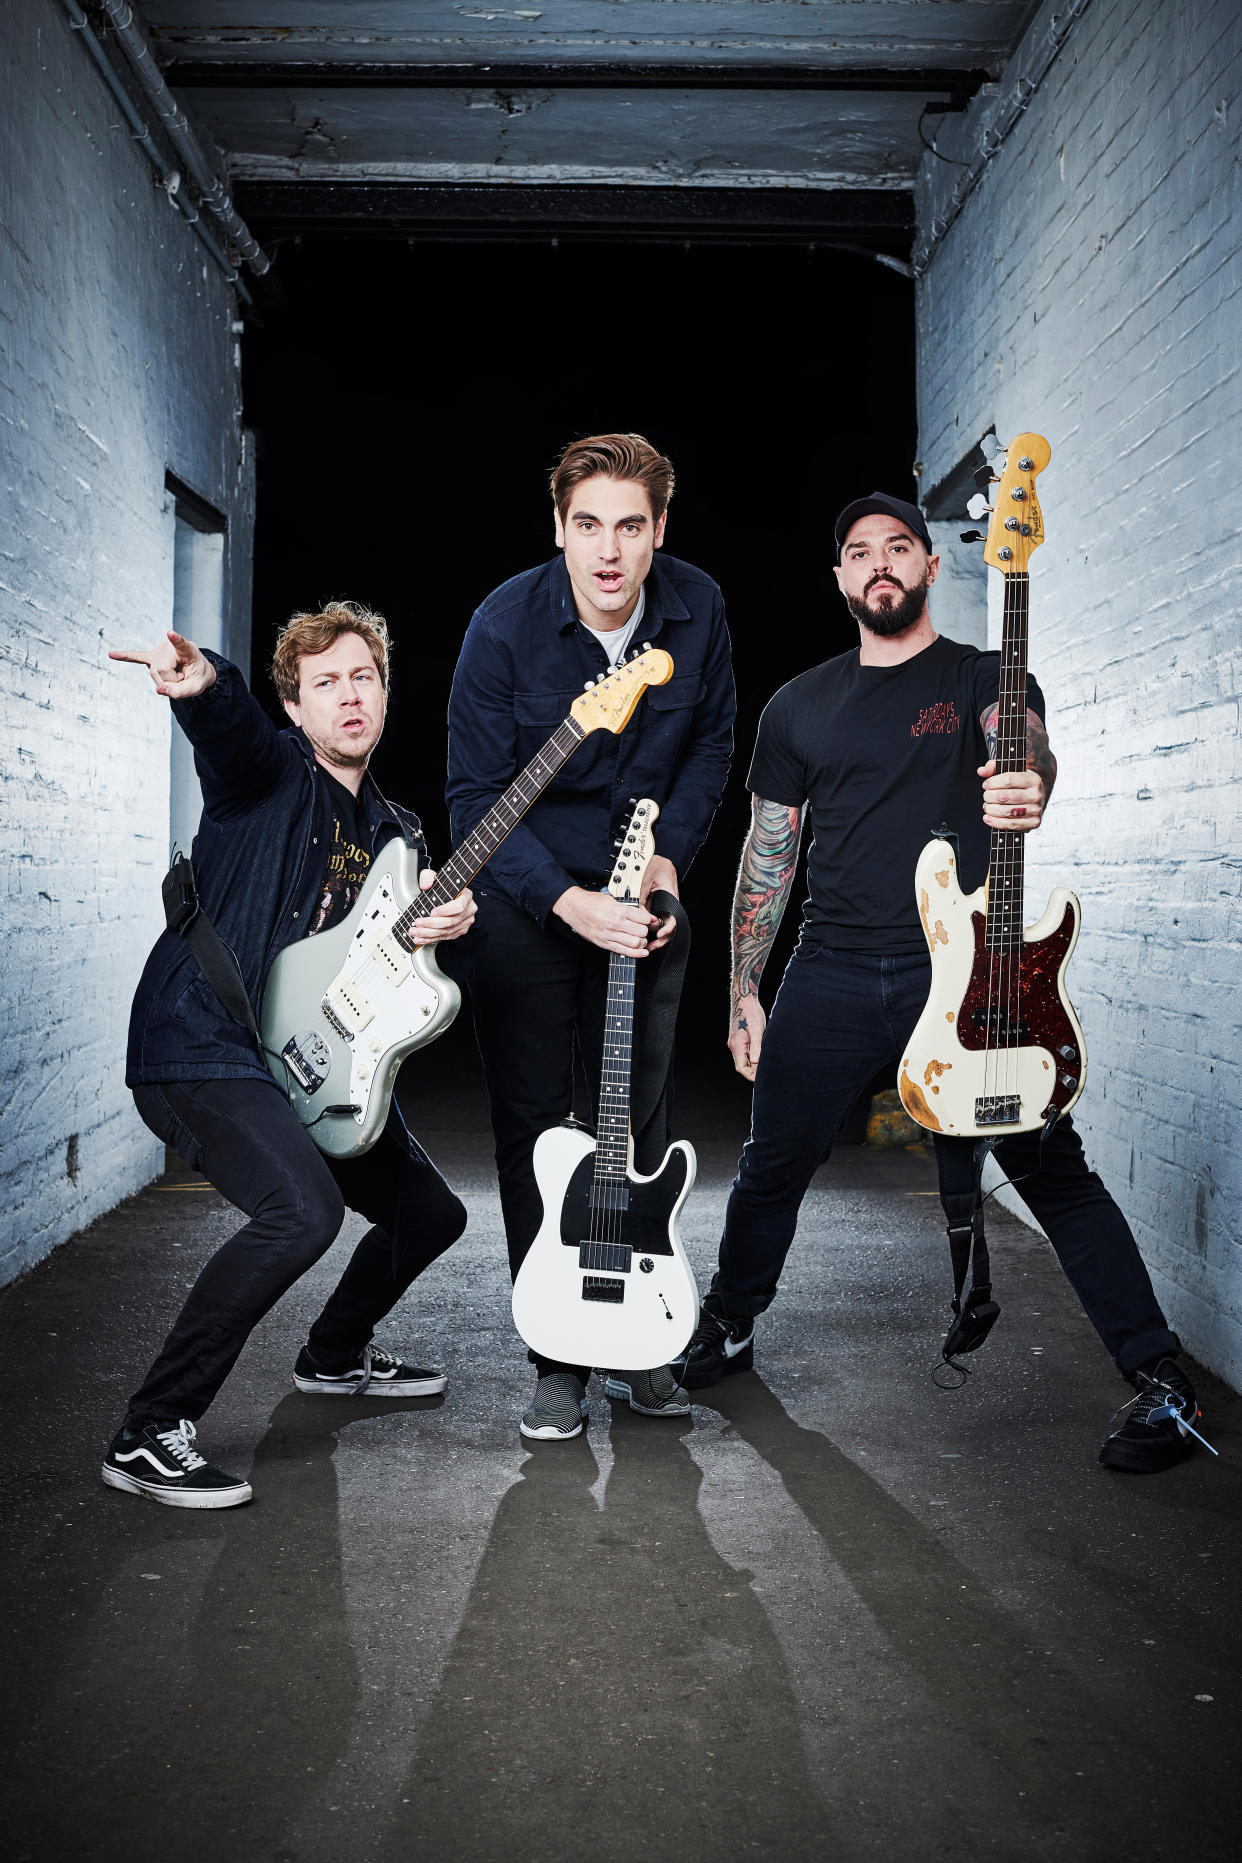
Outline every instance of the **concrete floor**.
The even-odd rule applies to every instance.
[[[381,1340],[451,1371],[446,1399],[394,1404],[306,1398],[291,1391],[291,1360],[360,1223],[261,1326],[201,1432],[213,1460],[254,1480],[254,1504],[232,1513],[184,1514],[103,1489],[97,1469],[108,1435],[196,1269],[235,1225],[230,1207],[188,1178],[165,1180],[96,1224],[0,1298],[8,1448],[5,1584],[8,1858],[204,1863],[558,1863],[593,1853],[697,1863],[738,1855],[851,1863],[856,1859],[1235,1859],[1241,1656],[1242,1400],[1201,1373],[1200,1392],[1219,1449],[1152,1479],[1108,1475],[1094,1460],[1112,1410],[1126,1395],[1040,1239],[994,1206],[990,1225],[1003,1318],[964,1389],[946,1394],[930,1381],[945,1316],[946,1253],[931,1163],[924,1152],[842,1149],[815,1182],[781,1299],[761,1327],[758,1370],[703,1394],[686,1426],[613,1410],[593,1384],[590,1432],[573,1444],[524,1446],[515,1428],[532,1376],[510,1326],[502,1239],[476,1083],[467,1071],[451,1091],[428,1085],[414,1111],[423,1138],[471,1206],[469,1232],[384,1327]],[[678,1129],[699,1148],[700,1183],[686,1210],[688,1247],[705,1282],[746,1111],[742,1088],[684,1091]]]

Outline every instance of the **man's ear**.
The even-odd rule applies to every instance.
[[[662,546],[667,519],[667,510],[661,514],[654,527],[653,538],[653,549],[658,549]]]
[[[838,565],[833,566],[833,573],[839,587],[844,594],[843,577],[843,571],[842,567],[839,563]]]
[[[927,581],[929,586],[936,580],[940,564],[940,559],[937,553],[929,556],[928,560],[927,575]]]
[[[300,726],[300,716],[299,718],[300,706],[296,703],[287,699],[282,701],[284,709],[291,720],[296,726]]]
[[[565,532],[560,512],[557,508],[554,517],[555,539],[556,546],[562,550],[565,546]]]

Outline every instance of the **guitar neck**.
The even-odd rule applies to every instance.
[[[586,734],[573,717],[567,718],[517,777],[466,840],[456,849],[438,872],[435,882],[394,922],[392,933],[407,949],[412,947],[412,928],[418,920],[455,899],[469,883],[556,774]]]
[[[637,959],[614,953],[610,958],[607,987],[602,1068],[597,1110],[597,1130],[594,1175],[597,1184],[623,1184],[627,1175],[630,1128],[630,1082]]]
[[[1005,575],[996,758],[997,774],[1012,774],[1026,769],[1027,662],[1029,619],[1029,576],[1024,572]],[[990,951],[1018,951],[1022,944],[1025,835],[1019,831],[992,828],[991,832],[985,943]]]

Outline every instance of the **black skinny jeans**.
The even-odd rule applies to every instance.
[[[388,1133],[358,1159],[340,1162],[319,1152],[275,1083],[254,1078],[140,1085],[133,1091],[138,1111],[150,1129],[252,1219],[205,1264],[168,1338],[129,1407],[126,1428],[199,1419],[217,1394],[253,1328],[275,1303],[332,1245],[349,1206],[374,1224],[357,1245],[333,1294],[310,1332],[308,1344],[318,1364],[330,1370],[356,1363],[377,1322],[389,1312],[416,1277],[460,1236],[467,1221],[464,1207],[432,1163],[416,1146],[413,1157]]]
[[[754,1095],[751,1130],[729,1198],[714,1288],[723,1294],[728,1310],[740,1317],[761,1313],[771,1304],[795,1231],[800,1203],[818,1166],[824,1161],[856,1095],[883,1065],[900,1058],[929,992],[930,962],[925,955],[835,951],[802,944],[787,967],[764,1036]],[[1165,1320],[1128,1223],[1100,1179],[1088,1166],[1070,1118],[1056,1125],[1038,1157],[1038,1133],[1005,1139],[995,1152],[998,1162],[1046,1233],[1073,1288],[1111,1356],[1124,1376],[1180,1344]]]
[[[585,941],[554,920],[545,929],[528,913],[490,895],[480,899],[476,943],[468,975],[476,1032],[486,1077],[511,1275],[515,1277],[540,1227],[544,1211],[531,1162],[538,1135],[573,1112],[575,1045],[594,1101],[601,1073],[609,953]],[[641,1052],[647,971],[659,958],[641,958],[637,968],[634,1053]],[[540,1376],[568,1370],[587,1382],[591,1367],[546,1360],[528,1353]]]

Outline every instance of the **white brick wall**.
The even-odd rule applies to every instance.
[[[227,604],[234,652],[247,656],[251,467],[241,440],[233,292],[159,188],[61,7],[50,0],[11,0],[0,16],[0,239],[0,485],[0,945],[3,951],[3,1018],[0,1022],[0,1282],[22,1270],[160,1169],[161,1151],[137,1119],[122,1078],[129,1001],[143,960],[162,923],[158,883],[165,864],[169,789],[169,716],[141,670],[109,663],[109,645],[152,643],[171,618],[173,517],[163,478],[169,468],[229,518]]]
[[[1072,976],[1093,1070],[1078,1115],[1090,1155],[1131,1220],[1172,1322],[1201,1360],[1242,1387],[1241,917],[1239,811],[1238,436],[1242,431],[1242,223],[1237,144],[1242,105],[1242,14],[1234,0],[1173,7],[1160,0],[1091,0],[1023,113],[930,257],[919,288],[919,425],[926,484],[938,481],[993,420],[1001,438],[1026,428],[1048,436],[1054,456],[1040,483],[1048,540],[1032,560],[1032,663],[1049,697],[1051,734],[1061,771],[1051,816],[1029,850],[1028,920],[1060,879],[1081,893],[1085,924]],[[971,162],[1023,76],[1036,70],[1059,0],[1037,13],[1002,82],[984,91],[963,120],[946,119],[937,146],[948,156]],[[930,229],[965,171],[927,157],[919,177],[919,222]]]

